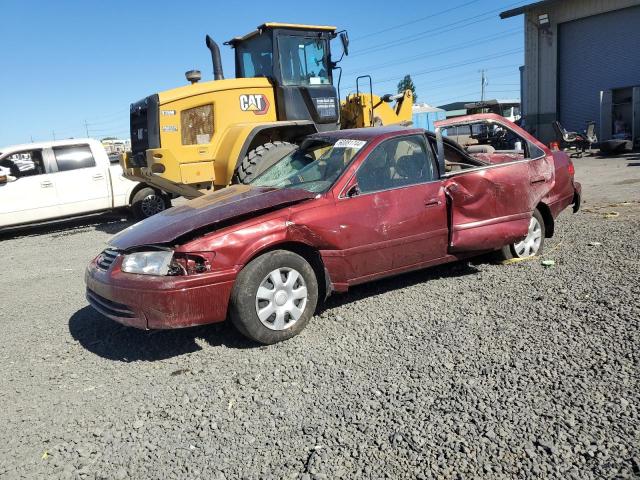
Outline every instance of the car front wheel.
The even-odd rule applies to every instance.
[[[272,344],[291,338],[302,331],[315,311],[318,299],[318,287],[316,275],[310,264],[302,257],[292,252],[284,250],[276,250],[261,255],[247,264],[239,274],[232,292],[229,309],[230,318],[235,327],[244,335],[262,344]]]
[[[540,212],[536,209],[530,220],[527,235],[520,241],[503,247],[501,252],[503,259],[524,258],[535,256],[541,254],[544,246],[545,232],[545,225],[544,220]]]

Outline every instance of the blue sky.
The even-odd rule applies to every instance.
[[[493,98],[519,98],[519,67],[523,62],[523,17],[499,20],[498,12],[529,2],[502,0],[405,1],[394,4],[388,1],[337,1],[309,2],[293,1],[261,2],[250,0],[225,2],[192,0],[188,2],[150,1],[1,0],[2,40],[0,48],[2,121],[0,125],[0,145],[52,139],[85,136],[85,120],[91,136],[98,138],[110,135],[122,137],[128,135],[128,107],[130,103],[152,93],[185,84],[184,71],[194,68],[201,70],[205,81],[212,78],[210,55],[204,44],[204,36],[208,33],[221,45],[224,70],[227,78],[235,75],[232,50],[221,42],[250,31],[267,21],[334,25],[349,32],[352,52],[343,62],[342,93],[354,89],[355,76],[368,73],[374,77],[374,93],[395,93],[397,82],[407,73],[412,74],[420,101],[437,105],[454,101],[480,98],[480,69],[486,69],[488,78],[487,95]],[[340,51],[339,41],[335,40],[334,55]]]

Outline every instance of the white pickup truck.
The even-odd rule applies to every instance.
[[[170,207],[170,196],[144,184],[128,180],[122,176],[122,169],[118,163],[112,163],[101,143],[92,139],[73,139],[67,140],[17,145],[0,148],[0,228],[85,214],[124,207],[131,207],[136,218],[143,219]]]

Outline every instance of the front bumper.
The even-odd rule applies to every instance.
[[[87,299],[94,308],[108,318],[125,325],[142,329],[171,329],[225,321],[230,296],[237,272],[236,270],[219,271],[190,276],[157,276],[130,274],[121,271],[122,256],[119,256],[107,270],[98,267],[95,260],[90,263],[85,271],[86,295]]]

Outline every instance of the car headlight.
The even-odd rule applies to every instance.
[[[173,251],[148,251],[146,252],[135,252],[124,256],[121,268],[122,272],[150,275],[157,275],[162,276],[167,275],[173,255]]]

